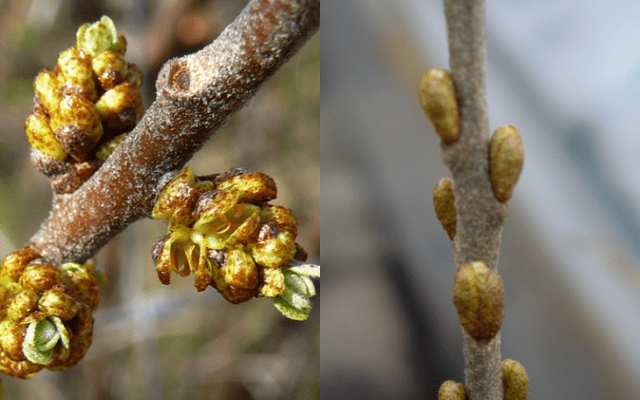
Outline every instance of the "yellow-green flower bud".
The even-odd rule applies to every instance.
[[[285,230],[291,233],[294,238],[296,238],[298,233],[298,222],[296,217],[292,210],[283,206],[271,205],[266,205],[261,208],[260,223],[263,224],[272,224],[276,226],[281,230]]]
[[[258,271],[254,262],[251,256],[244,247],[240,246],[239,247],[229,250],[226,256],[226,265],[223,271],[224,277],[227,284],[236,288],[251,289],[255,288],[258,283]]]
[[[274,180],[266,174],[258,172],[251,173],[247,173],[235,176],[219,184],[217,189],[223,189],[228,187],[235,186],[240,192],[240,197],[237,202],[244,202],[256,204],[266,202],[276,198],[277,196],[277,188]]]
[[[62,145],[66,152],[74,156],[79,157],[91,150],[99,140],[103,133],[103,129],[99,115],[94,104],[85,97],[77,95],[71,95],[62,97],[58,107],[51,119],[51,127],[55,134],[57,139]]]
[[[499,332],[503,318],[504,298],[502,280],[496,272],[489,269],[482,261],[461,264],[455,275],[453,291],[454,295],[454,303],[458,312],[459,320],[465,331],[472,337],[476,339],[491,339]]]
[[[113,88],[122,82],[127,74],[128,70],[127,64],[122,53],[115,50],[106,50],[92,58],[91,65],[94,73],[101,85],[103,89],[108,90]]]
[[[424,75],[419,88],[419,98],[423,109],[428,118],[434,125],[436,131],[444,143],[452,143],[458,140],[459,136],[459,112],[457,102],[455,96],[455,90],[451,76],[448,71],[441,69],[432,69]]]
[[[55,265],[39,264],[27,266],[20,277],[19,282],[20,286],[24,289],[29,289],[39,293],[41,293],[52,288],[60,279],[59,270]]]
[[[523,167],[524,161],[524,150],[521,136],[518,130],[513,126],[504,126],[495,130],[492,136],[490,146],[490,178],[495,198],[501,202],[506,202],[512,197],[513,191]]]
[[[39,310],[48,316],[55,316],[65,321],[72,319],[78,312],[79,303],[74,298],[60,290],[52,289],[44,292],[40,298],[38,305]]]
[[[257,263],[269,268],[273,268],[283,266],[291,261],[296,251],[296,248],[293,236],[290,232],[278,229],[269,225],[263,225],[260,232],[260,236],[257,242],[249,244],[252,256]]]
[[[504,392],[504,400],[525,400],[528,395],[529,389],[529,380],[526,371],[520,362],[509,359],[504,359],[501,366],[502,381]]]
[[[97,100],[97,92],[93,76],[93,72],[91,66],[91,62],[89,58],[78,53],[77,48],[73,47],[60,54],[57,66],[57,74],[58,84],[63,95],[75,94],[84,96],[92,102]]]
[[[260,288],[260,293],[266,297],[274,297],[279,295],[285,290],[284,276],[280,268],[263,268],[263,284]]]
[[[20,322],[35,310],[40,296],[38,293],[32,290],[22,290],[6,300],[5,306],[7,318],[13,321]]]
[[[51,70],[45,69],[37,75],[34,81],[34,89],[37,99],[43,104],[50,116],[56,109],[58,104],[60,93],[58,80],[55,73]]]
[[[126,133],[119,135],[105,143],[100,146],[96,153],[96,156],[99,160],[104,161],[113,153],[122,142],[126,139],[127,135]]]
[[[142,104],[142,97],[138,89],[132,84],[128,82],[124,82],[106,91],[96,103],[96,108],[102,120],[110,121],[118,118],[118,115],[126,111],[137,110]]]
[[[14,251],[7,256],[2,262],[0,270],[0,276],[9,278],[14,282],[18,280],[30,262],[41,257],[38,253],[29,247],[25,247]]]
[[[10,319],[3,319],[0,323],[0,346],[2,350],[8,357],[9,359],[18,362],[27,360],[22,351],[22,345],[25,335],[25,331],[22,325]]]
[[[31,146],[57,161],[63,161],[66,159],[67,155],[63,147],[56,138],[54,133],[51,128],[49,122],[49,117],[37,108],[29,116],[25,123],[25,131],[28,140]]]
[[[454,200],[453,183],[450,178],[442,178],[433,189],[433,201],[436,215],[439,220],[451,241],[454,239],[456,232],[457,217]]]
[[[449,380],[442,383],[438,393],[438,400],[466,400],[466,393],[464,385],[460,383],[450,380]]]
[[[109,17],[103,16],[100,21],[93,24],[86,23],[81,26],[77,32],[77,48],[85,51],[93,57],[106,50],[110,49],[114,50],[117,49],[123,52],[126,50],[126,41],[123,48],[123,44],[118,34],[114,23]]]

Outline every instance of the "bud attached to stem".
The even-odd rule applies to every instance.
[[[452,143],[458,140],[459,136],[459,114],[458,105],[455,96],[455,90],[451,76],[448,71],[441,69],[432,69],[424,75],[419,88],[419,98],[423,109],[428,118],[434,125],[436,131],[444,143]]]
[[[453,183],[451,179],[445,177],[440,180],[434,188],[433,193],[433,201],[436,215],[439,220],[451,241],[454,239],[456,232],[457,216],[454,201]]]
[[[502,380],[504,392],[504,400],[524,400],[528,396],[529,384],[527,373],[522,364],[514,360],[508,359],[504,359],[501,366]]]
[[[506,202],[512,197],[513,191],[523,167],[524,161],[524,152],[522,140],[520,133],[514,126],[502,126],[495,130],[492,136],[490,146],[490,178],[495,198],[501,202]]]
[[[438,400],[466,400],[466,391],[464,385],[460,383],[450,380],[443,382],[440,388],[438,394]]]
[[[455,275],[454,286],[454,302],[459,316],[459,320],[465,331],[475,339],[491,339],[499,332],[503,318],[504,298],[502,280],[496,272],[489,269],[482,261],[461,264]]]

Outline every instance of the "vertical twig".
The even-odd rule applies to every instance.
[[[502,229],[508,210],[506,204],[497,201],[492,191],[489,172],[489,158],[488,153],[490,138],[488,124],[485,81],[486,49],[484,22],[484,0],[444,0],[447,24],[450,59],[450,70],[456,91],[456,98],[459,108],[460,139],[452,144],[442,143],[443,160],[453,174],[457,226],[454,244],[454,257],[458,268],[463,262],[483,261],[491,270],[496,270]],[[469,399],[498,400],[503,398],[501,378],[500,334],[489,340],[476,340],[463,330],[466,381],[465,386]]]

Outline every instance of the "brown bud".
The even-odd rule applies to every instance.
[[[506,202],[512,197],[513,191],[523,167],[524,161],[524,150],[521,136],[518,130],[513,126],[504,126],[495,130],[491,139],[490,148],[490,178],[495,198],[501,202]]]
[[[475,339],[490,339],[498,333],[504,316],[503,312],[504,300],[502,280],[496,272],[489,269],[482,261],[461,264],[455,275],[453,293],[454,291],[454,303],[458,312],[459,320],[465,331]]]
[[[438,394],[438,400],[466,400],[466,393],[464,385],[451,380],[443,382],[440,388]]]
[[[433,201],[436,215],[450,239],[453,240],[456,233],[457,218],[454,200],[453,183],[451,179],[445,177],[441,179],[433,189]]]
[[[423,109],[428,118],[434,125],[436,131],[444,143],[452,143],[458,140],[459,136],[459,114],[458,107],[455,96],[455,90],[451,76],[448,71],[441,69],[432,69],[424,75],[419,88],[419,98]]]
[[[502,376],[502,380],[504,392],[504,400],[524,400],[528,396],[529,384],[527,373],[521,363],[510,359],[504,359],[501,368]]]

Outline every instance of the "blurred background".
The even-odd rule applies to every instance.
[[[490,130],[509,123],[519,128],[525,145],[525,166],[517,186],[504,232],[498,269],[505,286],[505,317],[502,329],[502,356],[522,362],[530,378],[530,399],[640,399],[640,348],[637,337],[640,327],[640,175],[638,125],[640,110],[640,53],[638,49],[640,4],[631,1],[605,2],[489,0],[486,7],[488,58],[488,98]],[[321,335],[322,399],[436,399],[439,385],[449,378],[464,383],[461,330],[452,300],[454,266],[450,242],[433,212],[432,189],[441,177],[450,176],[440,157],[439,140],[418,104],[417,88],[422,76],[429,68],[448,66],[446,27],[441,0],[379,0],[357,1],[322,0],[321,100],[323,309]]]
[[[40,371],[31,381],[2,376],[6,399],[319,399],[319,341],[320,295],[313,299],[314,308],[307,323],[289,321],[278,312],[269,300],[256,300],[236,306],[228,303],[212,288],[198,294],[193,287],[193,276],[173,279],[170,286],[159,284],[150,255],[151,246],[166,229],[163,222],[147,220],[135,223],[109,243],[97,256],[97,268],[108,276],[108,283],[101,290],[101,302],[95,312],[94,341],[83,361],[66,372]],[[0,242],[0,252],[3,256],[28,242],[50,210],[51,196],[48,180],[29,163],[29,146],[22,127],[33,105],[33,79],[43,68],[55,68],[58,54],[75,43],[75,32],[82,23],[97,21],[103,15],[109,15],[128,40],[127,61],[136,63],[144,72],[144,103],[148,106],[154,100],[156,73],[167,59],[191,53],[212,42],[249,1],[139,0],[78,1],[74,0],[0,0]],[[269,173],[278,184],[278,198],[273,202],[292,208],[300,221],[297,241],[308,251],[310,262],[319,262],[319,164],[320,42],[318,33],[257,94],[246,107],[233,117],[189,163],[199,176],[238,167]]]

